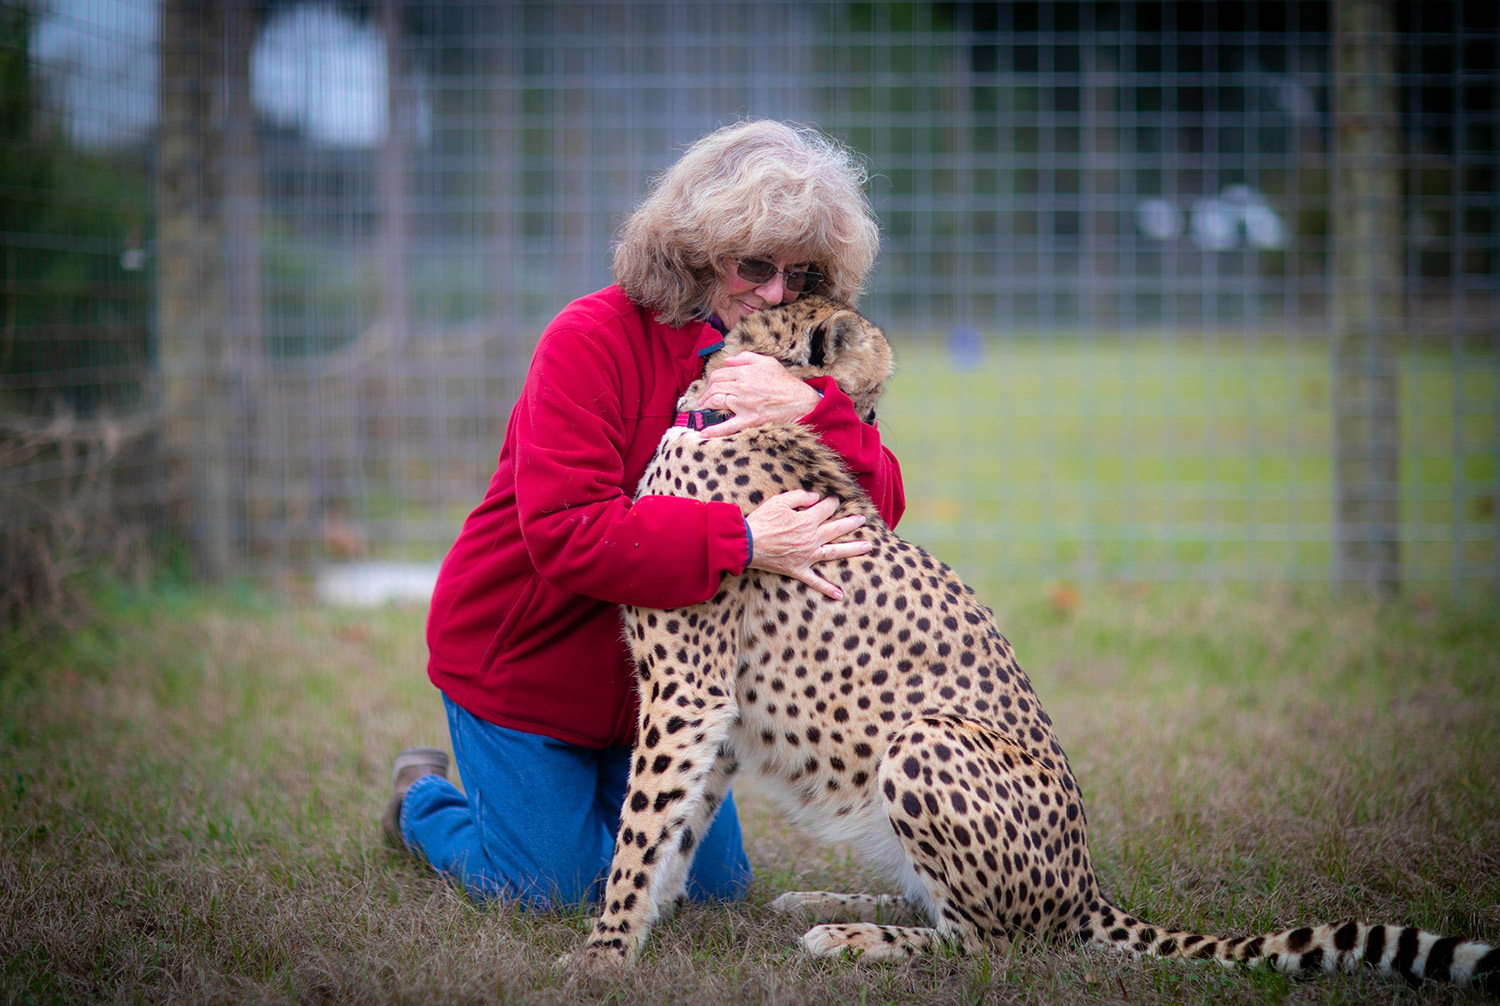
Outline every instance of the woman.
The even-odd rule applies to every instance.
[[[815,570],[818,563],[860,554],[869,543],[835,541],[862,523],[861,517],[830,520],[838,502],[795,491],[771,498],[746,517],[733,505],[667,497],[631,498],[680,397],[729,328],[747,315],[814,289],[853,303],[878,250],[878,229],[862,190],[865,175],[852,152],[810,129],[750,120],[702,137],[663,175],[625,223],[614,256],[615,285],[571,303],[544,332],[512,415],[486,498],[470,516],[442,566],[428,619],[429,677],[443,693],[454,751],[467,796],[446,780],[447,757],[439,748],[409,748],[396,759],[385,833],[481,897],[502,895],[540,906],[585,901],[608,864],[627,780],[636,710],[633,670],[621,635],[618,606],[679,607],[704,602],[724,580],[754,568],[801,579],[834,599],[841,593]],[[899,466],[829,378],[800,382],[773,359],[743,352],[713,375],[698,406],[733,413],[712,436],[771,422],[805,422],[838,452],[893,526],[905,507]],[[731,797],[698,845],[688,890],[691,898],[741,897],[751,880]]]

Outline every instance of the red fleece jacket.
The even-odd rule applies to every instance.
[[[740,575],[749,561],[746,525],[737,506],[660,496],[631,499],[662,434],[671,426],[680,394],[701,375],[703,359],[722,338],[711,326],[696,321],[678,329],[661,324],[614,286],[572,302],[542,334],[483,502],[472,512],[441,567],[428,618],[429,678],[453,701],[485,721],[591,748],[630,743],[635,717],[633,670],[621,632],[619,604],[666,608],[698,604],[716,593],[723,577]],[[819,405],[803,420],[840,454],[892,526],[905,508],[899,464],[829,378],[810,381],[824,395]]]

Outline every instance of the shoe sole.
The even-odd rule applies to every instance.
[[[450,762],[449,756],[444,750],[433,747],[409,747],[400,752],[394,761],[391,777],[393,787],[397,778],[404,769],[417,766],[429,766],[438,770],[438,773],[446,777]]]
[[[449,765],[449,757],[444,750],[432,747],[411,747],[402,750],[394,761],[392,772],[392,788],[394,789],[398,776],[404,769],[416,766],[424,766],[436,769],[438,774],[446,778]],[[381,818],[382,830],[387,840],[395,847],[405,849],[406,845],[401,835],[399,821],[405,790],[400,793],[393,793]]]

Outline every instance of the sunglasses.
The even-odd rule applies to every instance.
[[[798,294],[815,291],[826,279],[825,275],[813,269],[794,269],[780,270],[774,263],[758,258],[744,258],[737,261],[736,274],[741,279],[759,286],[769,282],[779,273],[784,277],[784,286],[787,293]]]

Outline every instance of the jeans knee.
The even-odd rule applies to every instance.
[[[589,905],[600,896],[607,863],[596,857],[580,856],[554,856],[546,861],[539,861],[533,856],[510,857],[491,849],[487,868],[482,870],[460,870],[456,876],[471,897],[481,902],[499,898],[509,900],[526,910],[543,911]]]
[[[696,902],[716,902],[739,901],[747,897],[753,880],[752,872],[747,862],[726,865],[705,875],[701,871],[690,877],[687,892],[690,900]]]

